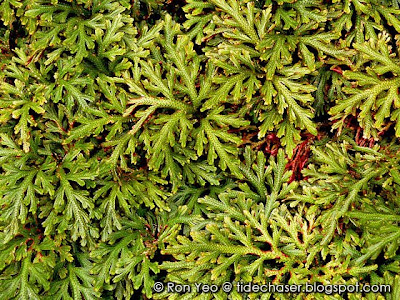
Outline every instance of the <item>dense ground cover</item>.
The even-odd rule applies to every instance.
[[[400,51],[400,10],[398,1],[360,0],[331,1],[313,0],[246,1],[242,0],[174,1],[76,0],[0,0],[0,299],[245,299],[400,299],[400,142]],[[154,282],[171,282],[183,284],[236,282],[266,284],[390,284],[392,292],[370,293],[351,293],[343,295],[258,293],[242,294],[238,292],[188,293],[153,292]]]

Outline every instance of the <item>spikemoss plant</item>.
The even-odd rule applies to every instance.
[[[400,9],[398,1],[370,0],[323,1],[319,0],[249,1],[245,0],[173,1],[63,0],[0,0],[0,299],[244,299],[341,299],[400,299],[399,205],[400,193],[399,144],[400,131],[399,58]],[[245,295],[238,292],[188,293],[154,292],[155,281],[187,284],[204,283],[221,285],[224,281],[265,284],[390,284],[391,292],[338,295],[270,293]]]

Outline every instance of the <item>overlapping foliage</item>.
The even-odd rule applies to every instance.
[[[347,299],[400,299],[400,233],[399,229],[400,199],[399,139],[400,135],[399,64],[400,9],[397,1],[371,0],[322,1],[316,0],[249,1],[245,0],[173,1],[65,0],[0,0],[0,299],[241,299],[245,296],[236,292],[198,293],[155,293],[152,288],[155,281],[187,284],[204,283],[221,285],[225,281],[284,284],[320,283],[325,284],[391,284],[392,292],[380,294],[349,294]],[[252,294],[248,299],[326,299],[320,294]]]

